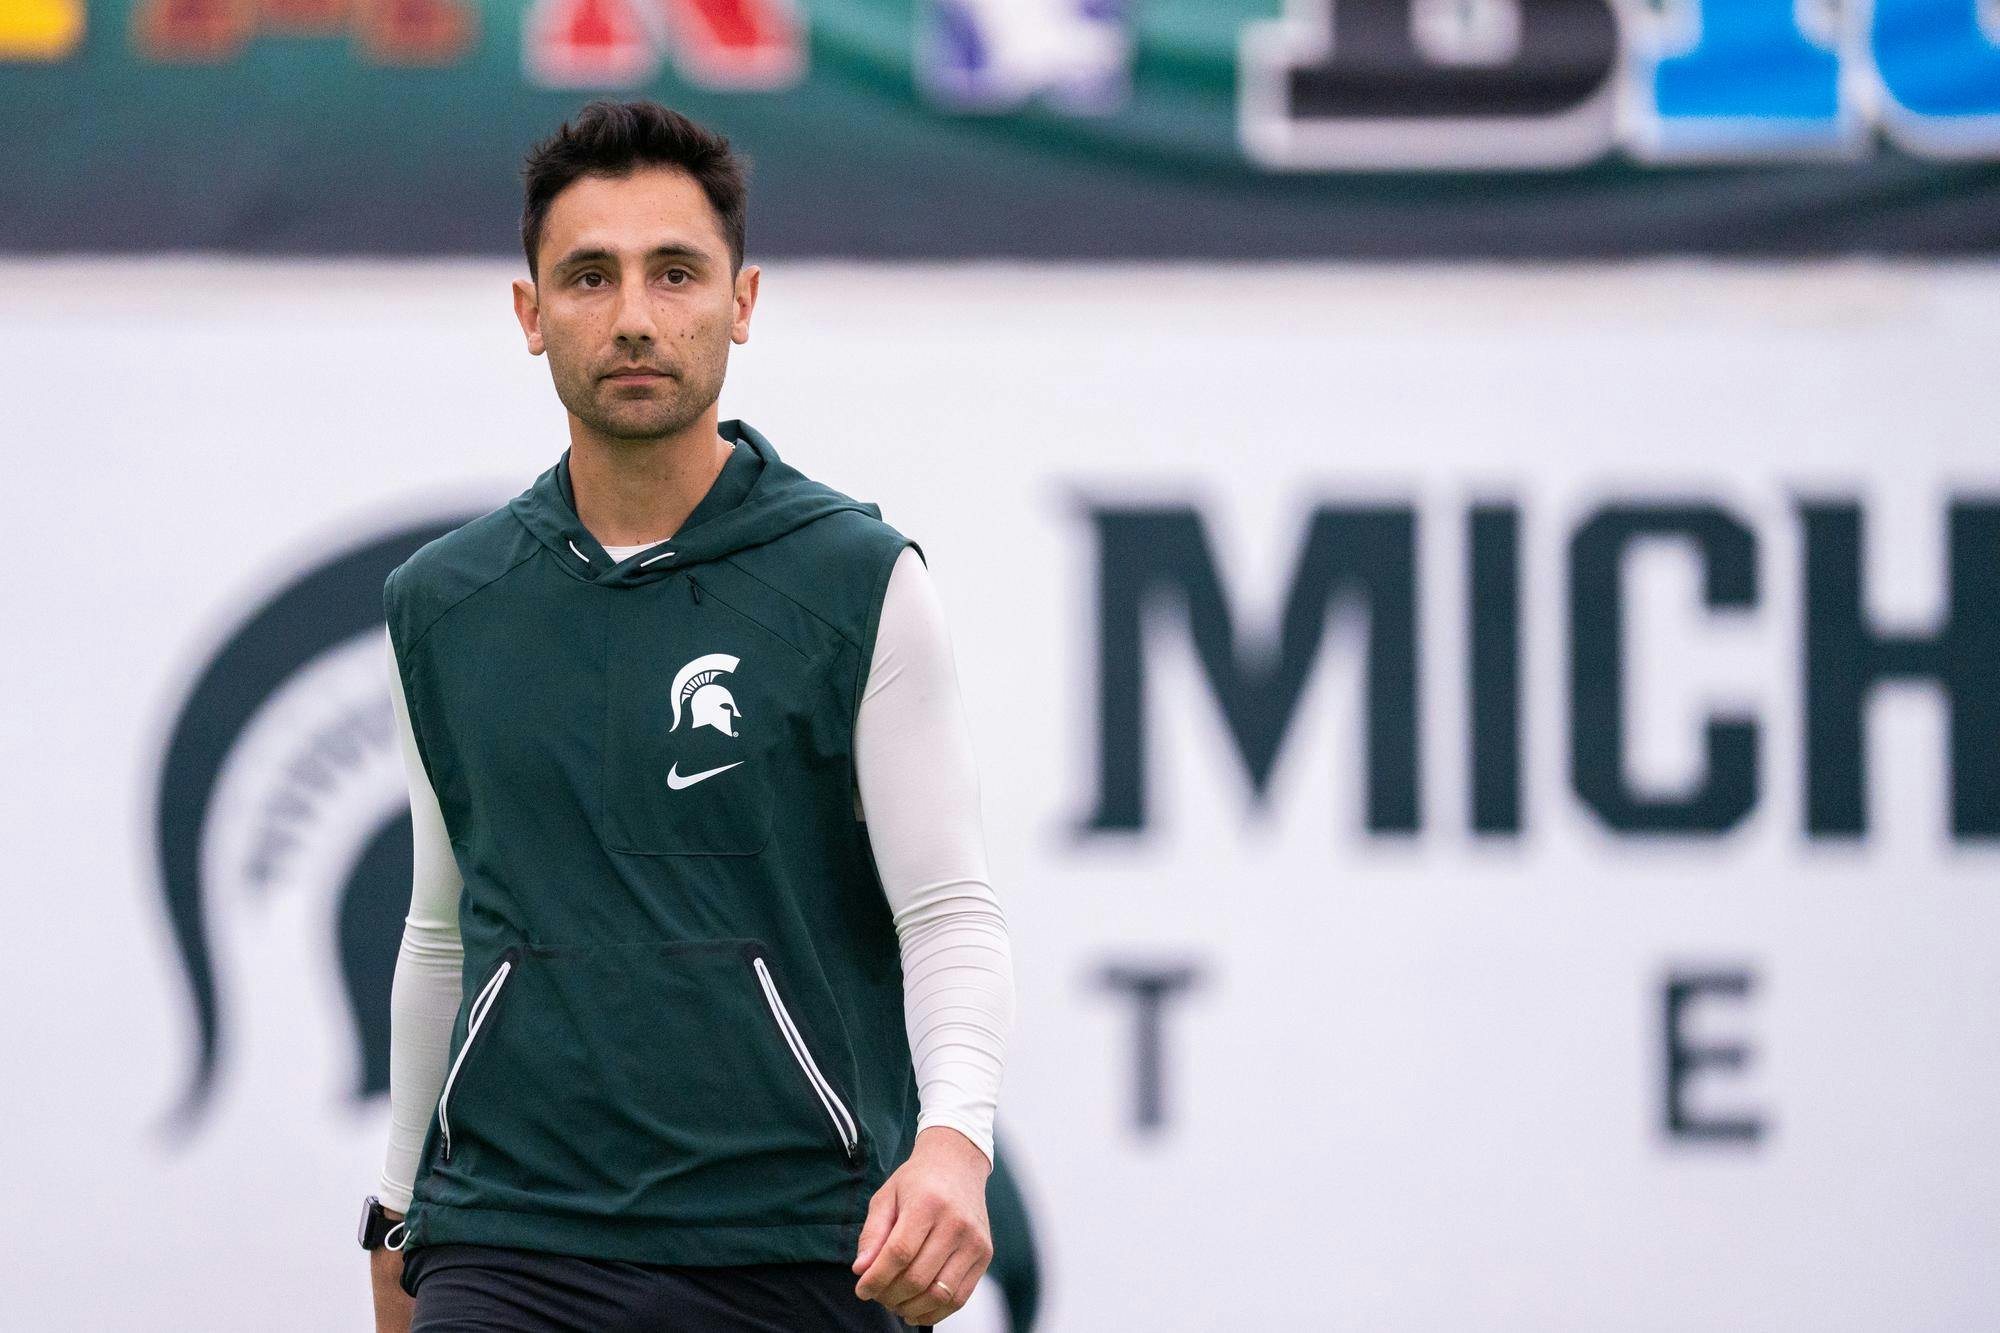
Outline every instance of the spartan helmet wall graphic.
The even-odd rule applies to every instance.
[[[718,678],[737,669],[739,658],[722,652],[697,657],[680,668],[673,681],[671,697],[673,720],[669,730],[674,731],[681,725],[684,707],[691,719],[690,730],[706,724],[731,737],[738,736],[733,723],[742,715],[730,691]]]

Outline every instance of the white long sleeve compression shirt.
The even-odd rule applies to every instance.
[[[1014,1023],[1015,997],[1009,935],[988,875],[976,769],[941,601],[922,558],[906,546],[891,570],[854,737],[855,777],[879,876],[893,915],[904,975],[905,1019],[920,1098],[918,1129],[950,1125],[993,1159],[993,1126],[1006,1038]],[[418,752],[391,643],[387,668],[410,794],[414,839],[411,899],[391,986],[390,1132],[378,1193],[385,1206],[406,1212],[425,1135],[445,1078],[451,1032],[461,998],[463,950],[457,922],[462,881],[435,793]],[[614,562],[646,547],[605,547]]]

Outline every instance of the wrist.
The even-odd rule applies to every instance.
[[[938,1123],[920,1129],[916,1137],[916,1150],[942,1153],[954,1158],[976,1163],[982,1172],[990,1172],[993,1164],[989,1155],[978,1143],[962,1130],[953,1125]]]
[[[383,1204],[376,1195],[371,1194],[364,1199],[356,1238],[362,1248],[372,1251],[379,1249],[400,1250],[408,1235],[403,1212]]]

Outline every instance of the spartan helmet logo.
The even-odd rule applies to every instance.
[[[692,659],[677,672],[673,682],[671,698],[673,718],[669,731],[678,730],[685,706],[691,718],[691,730],[706,724],[731,737],[738,736],[733,723],[742,715],[729,689],[718,681],[718,677],[734,671],[740,660],[735,656],[723,653],[712,653]]]

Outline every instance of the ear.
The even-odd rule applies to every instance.
[[[744,266],[737,276],[734,292],[735,317],[731,332],[732,341],[737,344],[746,344],[749,338],[749,326],[759,290],[760,267],[754,265]]]
[[[538,293],[536,285],[528,280],[517,279],[512,282],[512,293],[515,312],[526,337],[527,349],[531,355],[541,355],[545,349],[540,328]]]

